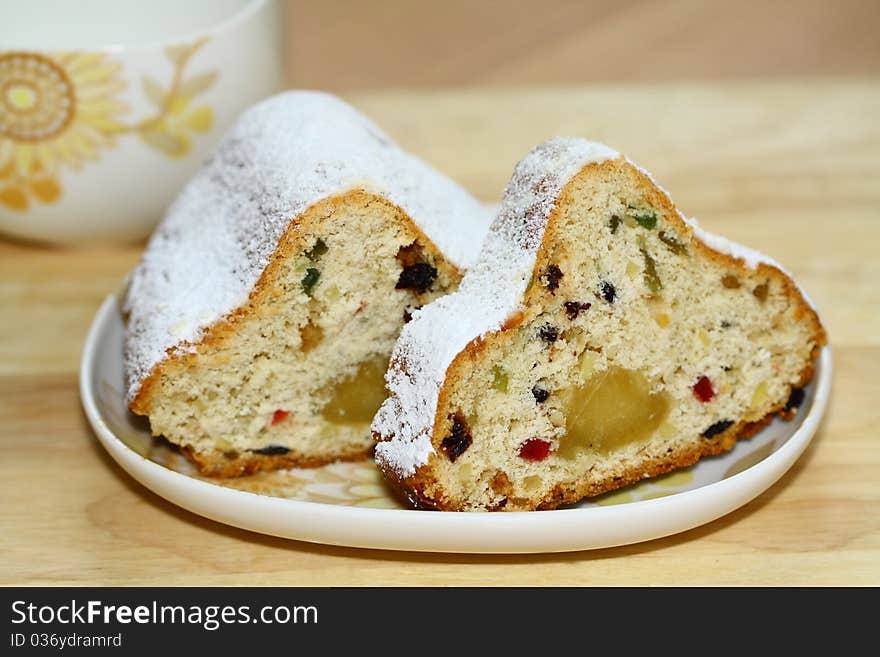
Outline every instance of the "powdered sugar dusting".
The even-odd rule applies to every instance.
[[[169,350],[189,349],[208,327],[244,303],[292,219],[323,198],[359,187],[381,195],[402,208],[453,264],[465,270],[475,259],[488,223],[485,209],[459,186],[417,158],[405,152],[363,115],[330,94],[298,91],[285,93],[265,100],[244,113],[218,145],[211,159],[184,189],[153,234],[138,268],[133,273],[124,305],[128,318],[125,353],[128,400],[132,399],[144,378]]]
[[[499,213],[490,228],[477,263],[465,276],[458,291],[435,301],[415,313],[399,338],[386,379],[391,395],[383,404],[373,422],[372,431],[383,439],[376,447],[376,462],[403,477],[412,475],[434,452],[429,438],[436,414],[438,397],[448,365],[475,338],[499,329],[505,320],[520,306],[550,214],[560,193],[569,180],[587,164],[616,158],[619,154],[604,145],[579,139],[559,137],[542,143],[520,162],[505,190]]]

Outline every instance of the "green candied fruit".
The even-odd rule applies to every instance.
[[[318,238],[312,249],[311,249],[305,253],[306,257],[313,262],[317,260],[328,251],[328,247],[324,241],[320,238]]]
[[[659,239],[674,253],[678,255],[687,255],[687,248],[685,244],[680,241],[675,237],[668,234],[664,231],[660,231],[658,234]]]
[[[643,256],[645,264],[644,275],[644,281],[649,290],[654,294],[658,294],[663,287],[656,269],[656,262],[647,251],[644,247],[640,249]]]
[[[505,394],[508,390],[508,374],[499,366],[494,366],[492,369],[492,377],[493,375],[492,386],[495,389]]]
[[[301,287],[304,293],[311,296],[312,292],[320,277],[320,271],[317,269],[309,267],[307,268],[304,276],[301,282]]]
[[[636,222],[644,228],[650,230],[654,229],[656,227],[658,220],[656,212],[652,209],[640,209],[628,206],[629,214]]]

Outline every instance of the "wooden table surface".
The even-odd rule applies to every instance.
[[[411,93],[361,95],[350,98],[408,147],[445,170],[485,200],[496,200],[516,161],[537,142],[555,134],[576,134],[604,140],[654,172],[687,215],[697,216],[705,227],[769,253],[790,268],[819,306],[831,338],[836,366],[828,415],[806,453],[782,479],[754,501],[715,522],[678,535],[631,546],[574,553],[521,556],[484,556],[404,553],[330,547],[268,537],[228,527],[181,510],[140,486],[112,462],[95,439],[81,410],[77,386],[79,359],[87,328],[100,303],[137,261],[141,246],[71,251],[0,242],[0,508],[1,584],[216,585],[712,585],[880,585],[880,258],[880,85],[877,80],[826,80],[779,83],[739,83]]]

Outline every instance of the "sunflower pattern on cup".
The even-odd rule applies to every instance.
[[[68,52],[48,54],[20,51],[0,52],[0,206],[25,213],[34,203],[52,204],[62,196],[63,188],[58,176],[63,168],[77,170],[115,146],[119,137],[129,133],[137,133],[145,144],[170,157],[183,157],[191,151],[193,135],[208,133],[213,127],[213,110],[207,105],[193,106],[193,99],[211,87],[219,75],[214,71],[202,72],[189,77],[183,75],[191,59],[207,40],[203,39],[190,44],[168,47],[165,52],[172,69],[170,83],[165,87],[149,76],[143,79],[143,92],[156,110],[152,115],[133,123],[124,121],[132,108],[119,97],[127,85],[122,73],[122,65],[106,53]]]

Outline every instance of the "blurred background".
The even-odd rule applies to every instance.
[[[396,88],[578,84],[592,82],[653,81],[822,76],[863,76],[880,74],[880,0],[745,0],[734,2],[690,0],[500,0],[427,2],[406,0],[358,1],[287,0],[287,63],[291,86],[321,88],[339,92]]]

